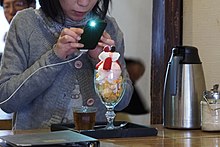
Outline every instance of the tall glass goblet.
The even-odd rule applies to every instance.
[[[115,107],[120,101],[121,100],[124,93],[124,89],[125,84],[123,78],[121,70],[107,70],[109,71],[101,70],[95,70],[94,80],[95,90],[102,102],[105,106],[107,110],[105,115],[108,123],[107,124],[105,128],[106,129],[115,129],[120,127],[121,126],[118,127],[114,126],[114,119],[116,115],[114,112],[114,109]]]

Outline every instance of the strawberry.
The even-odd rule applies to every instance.
[[[113,58],[109,57],[105,59],[103,67],[104,70],[110,70],[111,68],[112,63],[112,59]]]
[[[110,52],[111,50],[110,46],[107,45],[102,49],[106,52]]]

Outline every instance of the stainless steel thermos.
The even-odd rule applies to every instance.
[[[203,71],[202,64],[199,57],[197,48],[192,46],[178,46],[173,48],[171,57],[168,63],[165,80],[164,86],[163,101],[163,118],[164,122],[163,123],[164,127],[170,128],[183,129],[194,129],[201,128],[201,113],[200,102],[203,98],[203,92],[206,89],[204,75]]]

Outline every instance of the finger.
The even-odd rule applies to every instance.
[[[84,47],[84,45],[80,43],[76,42],[72,42],[70,43],[64,43],[66,44],[62,43],[57,43],[57,46],[61,49],[66,50],[70,50]]]
[[[98,45],[98,47],[103,48],[107,45],[108,45],[108,44],[101,42],[99,42]],[[110,44],[110,46],[111,46],[111,45]]]
[[[68,35],[65,35],[61,37],[58,39],[59,44],[60,43],[65,44],[73,42],[77,42],[78,41],[74,38]]]
[[[109,46],[115,45],[115,41],[114,40],[102,37],[101,36],[100,43],[107,45],[111,45]]]
[[[79,35],[80,35],[85,31],[81,28],[71,28],[69,29]]]
[[[106,31],[104,31],[102,36],[105,38],[111,39],[110,33],[109,35]]]
[[[70,43],[70,47],[75,49],[84,47],[84,44],[80,43]]]
[[[107,45],[115,45],[115,43],[113,39],[112,41],[110,34],[105,31],[104,30],[102,37],[101,35],[100,42],[101,42]]]
[[[80,40],[81,39],[80,35],[82,35],[79,33],[83,32],[83,30],[79,28],[73,28],[67,29],[69,28],[64,28],[61,32],[60,37],[67,36],[69,36],[75,39],[76,40]]]

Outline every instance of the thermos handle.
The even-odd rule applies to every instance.
[[[170,71],[170,94],[174,96],[177,94],[177,88],[178,80],[177,82],[178,78],[178,73],[180,60],[182,60],[181,56],[173,56],[171,60]]]

